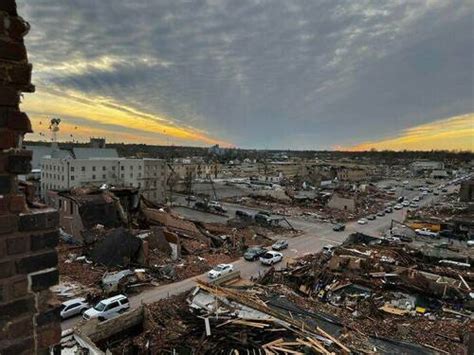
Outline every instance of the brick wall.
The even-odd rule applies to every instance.
[[[18,16],[15,0],[0,0],[0,354],[18,354],[47,353],[50,346],[58,342],[60,338],[60,325],[57,301],[51,295],[49,287],[58,282],[57,255],[55,250],[58,240],[58,212],[53,209],[33,209],[28,207],[27,197],[19,186],[17,175],[30,173],[31,167],[31,152],[20,149],[24,133],[32,132],[30,120],[26,114],[20,111],[20,94],[34,92],[34,87],[31,83],[32,66],[28,61],[27,54],[23,39],[29,30],[29,24]]]

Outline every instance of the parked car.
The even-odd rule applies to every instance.
[[[361,225],[364,225],[368,223],[368,220],[364,218],[362,218],[358,220],[357,223]]]
[[[226,213],[227,211],[227,209],[220,205],[215,205],[217,206],[212,206],[212,208],[213,208],[217,211],[222,213]]]
[[[449,191],[445,188],[444,187],[441,191],[444,193],[447,193]]]
[[[91,307],[90,306],[86,301],[85,298],[74,298],[76,299],[69,300],[62,303],[60,309],[60,315],[62,319],[64,319],[81,314]]]
[[[438,196],[439,195],[439,191],[435,191],[434,190],[433,195]]]
[[[454,230],[450,230],[446,229],[439,232],[438,234],[440,237],[451,238],[460,239],[460,236],[453,231]]]
[[[288,241],[286,240],[279,240],[272,245],[272,249],[277,251],[282,250],[288,248]]]
[[[87,320],[94,318],[97,318],[101,321],[113,318],[124,312],[130,308],[129,300],[125,295],[121,294],[116,296],[105,299],[96,304],[94,307],[89,309],[83,313],[83,318]]]
[[[434,232],[427,228],[422,228],[420,229],[415,229],[415,233],[422,236],[434,237],[438,237],[438,233]]]
[[[474,245],[474,240],[468,240],[467,243],[468,248],[469,247],[473,247]]]
[[[335,225],[334,224],[333,231],[338,231],[336,232],[343,231],[345,230],[345,225],[341,223],[339,223]]]
[[[195,201],[197,200],[196,196],[192,195],[186,196],[186,201]]]
[[[414,203],[415,202],[419,202],[420,201],[420,197],[417,196],[413,198]]]
[[[369,220],[375,220],[376,218],[376,216],[374,215],[370,215],[366,218]]]
[[[404,207],[409,207],[410,203],[409,201],[403,201],[402,204]]]
[[[254,216],[255,222],[259,223],[264,225],[269,223],[269,220],[270,216],[266,214],[263,214],[259,212]]]
[[[252,214],[246,211],[240,210],[236,210],[235,213],[236,217],[243,219],[251,219],[253,218]]]
[[[386,207],[385,209],[385,213],[392,213],[393,211],[392,207]]]
[[[244,259],[248,261],[254,261],[258,259],[261,255],[265,254],[268,250],[264,248],[260,247],[250,247],[252,248],[248,248],[244,254]]]
[[[260,260],[262,264],[267,265],[272,265],[279,262],[283,260],[283,254],[275,251],[269,251],[260,256]]]
[[[379,211],[377,214],[378,217],[382,217],[385,216],[385,212],[383,211]]]
[[[397,210],[399,210],[403,209],[403,205],[400,204],[396,204],[393,208]]]
[[[419,205],[417,203],[413,202],[411,202],[409,206],[413,208],[419,208]]]
[[[235,269],[234,268],[232,264],[218,264],[217,266],[212,269],[208,272],[208,277],[211,279],[215,279],[231,272]]]
[[[413,242],[413,238],[409,236],[404,235],[400,235],[399,238],[402,242],[406,242],[410,243]]]
[[[194,203],[194,208],[204,210],[208,208],[206,204],[205,203],[201,201],[198,201]]]
[[[335,247],[332,245],[328,244],[323,247],[322,251],[324,255],[331,256],[333,254]]]

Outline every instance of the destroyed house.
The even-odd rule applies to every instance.
[[[58,192],[50,191],[48,194],[52,205],[58,209],[60,217],[60,225],[64,232],[71,235],[75,239],[79,241],[83,241],[83,231],[91,229],[97,226],[101,226],[107,229],[119,227],[128,223],[129,219],[128,214],[134,211],[138,204],[138,192],[134,189],[120,189],[115,193],[108,191],[81,189],[62,191]]]

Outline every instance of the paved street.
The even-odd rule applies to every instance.
[[[403,221],[406,214],[406,208],[404,208],[371,221],[366,225],[360,225],[355,222],[346,224],[346,229],[342,232],[336,232],[332,230],[332,225],[328,223],[317,222],[300,218],[288,218],[295,228],[304,231],[302,235],[289,240],[289,248],[284,251],[284,261],[275,267],[283,267],[289,259],[320,251],[324,245],[330,244],[337,245],[341,243],[353,232],[360,232],[375,236],[381,236],[386,229],[390,227],[392,219],[399,221]],[[208,279],[205,273],[185,280],[149,289],[137,295],[131,296],[130,301],[133,309],[143,303],[150,303],[192,289],[195,285],[195,280],[198,278]],[[236,270],[240,270],[242,277],[247,279],[264,271],[267,267],[263,266],[258,262],[249,262],[241,258],[233,263]],[[236,209],[241,209],[251,211],[255,209],[244,208],[240,206],[225,204],[229,212],[229,216],[233,216]],[[67,329],[73,326],[80,318],[76,317],[62,322],[62,328]],[[420,202],[421,206],[431,203],[436,196],[431,194]],[[420,194],[418,191],[408,191],[405,195],[410,199]],[[190,210],[193,213],[203,214],[203,213]]]

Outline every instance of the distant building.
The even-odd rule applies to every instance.
[[[88,156],[91,158],[73,159],[43,158],[41,169],[41,183],[42,197],[45,198],[47,190],[66,190],[74,187],[90,185],[93,186],[100,186],[104,184],[122,187],[133,187],[137,188],[144,193],[145,197],[157,202],[164,202],[165,185],[167,172],[165,161],[158,159],[148,159],[108,158],[93,158],[90,151],[80,151],[87,154],[82,156]]]
[[[439,161],[416,161],[418,162],[413,162],[411,165],[411,169],[413,173],[419,173],[425,171],[440,170],[444,170],[444,163]]]
[[[329,201],[327,205],[327,207],[341,210],[354,211],[356,207],[354,198],[344,198],[334,194]]]
[[[431,173],[431,178],[440,179],[441,179],[449,177],[449,175],[446,170],[433,170]]]
[[[337,169],[336,175],[338,180],[340,181],[344,181],[353,182],[363,181],[367,179],[367,172],[365,169],[357,168],[350,168],[342,167]]]

